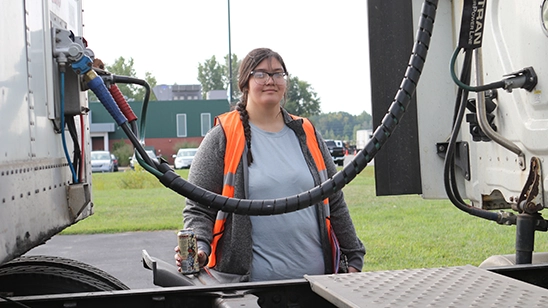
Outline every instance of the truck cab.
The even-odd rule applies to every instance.
[[[344,165],[345,153],[345,149],[343,144],[341,140],[335,140],[327,139],[325,141],[328,148],[335,164],[339,166],[343,166]]]

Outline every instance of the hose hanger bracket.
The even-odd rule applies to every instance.
[[[544,205],[544,199],[543,201],[544,192],[542,182],[542,172],[540,159],[537,157],[532,157],[531,160],[529,175],[523,189],[517,202],[515,210],[521,213],[525,212],[526,213],[533,214],[543,209]]]
[[[470,182],[471,177],[470,164],[469,150],[469,146],[467,142],[456,142],[456,150],[454,153],[454,161],[455,165],[459,167],[462,170],[464,178]],[[438,156],[444,159],[447,154],[447,150],[449,146],[449,142],[441,142],[436,144],[436,149]]]

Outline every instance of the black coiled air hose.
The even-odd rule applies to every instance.
[[[204,206],[223,211],[249,215],[268,215],[292,212],[318,203],[338,191],[355,178],[357,174],[363,170],[386,142],[396,128],[408,107],[412,97],[415,92],[426,58],[433,29],[438,0],[426,0],[423,4],[415,41],[406,72],[399,89],[386,115],[363,150],[359,151],[351,162],[331,178],[310,190],[290,197],[266,200],[255,200],[231,198],[207,191],[188,182],[175,173],[167,164],[162,164],[159,168],[163,175],[158,177],[162,184],[176,192]]]

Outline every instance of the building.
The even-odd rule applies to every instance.
[[[155,86],[152,90],[159,101],[178,100],[202,100],[202,87],[200,84],[186,85],[167,85],[164,84]]]
[[[182,100],[150,101],[143,112],[143,102],[129,102],[130,106],[138,118],[137,122],[138,126],[145,125],[144,143],[147,148],[154,148],[157,155],[162,155],[168,162],[173,163],[172,155],[176,153],[179,145],[186,143],[200,143],[207,132],[213,125],[215,117],[230,110],[228,99],[215,99],[211,100]],[[101,103],[97,102],[89,102],[90,130],[92,142],[92,150],[108,150],[112,148],[114,143],[121,141],[131,144],[123,129],[116,123]]]

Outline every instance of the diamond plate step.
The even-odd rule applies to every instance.
[[[548,290],[540,287],[472,266],[438,268],[384,271],[336,275],[304,276],[310,283],[313,291],[338,307],[415,307],[419,308],[430,307],[537,307],[548,307]]]

